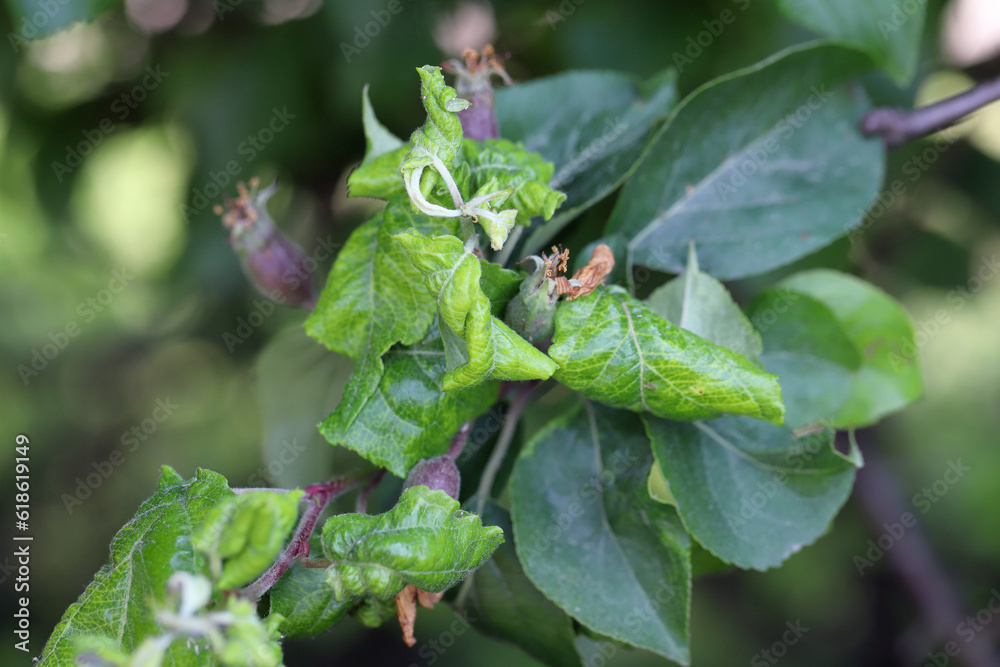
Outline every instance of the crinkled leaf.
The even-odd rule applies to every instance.
[[[474,618],[478,629],[488,634],[511,642],[546,664],[558,667],[578,667],[580,663],[574,645],[575,634],[572,619],[538,590],[526,576],[517,557],[512,539],[512,526],[508,513],[493,502],[486,502],[482,516],[484,523],[501,527],[506,537],[505,541],[487,562],[475,572],[467,600],[470,618]]]
[[[854,46],[869,54],[877,65],[888,72],[898,84],[905,85],[911,80],[917,64],[925,11],[925,2],[900,2],[896,0],[778,0],[777,5],[781,11],[793,20],[821,34],[842,43]]]
[[[491,304],[480,285],[482,269],[479,259],[455,236],[428,237],[410,229],[394,237],[420,272],[425,276],[428,290],[437,296],[440,328],[445,344],[446,359],[449,370],[441,383],[445,391],[474,386],[487,379],[517,380],[548,379],[557,367],[552,361],[491,314]]]
[[[422,339],[433,321],[436,304],[434,297],[427,291],[422,275],[412,265],[403,251],[392,239],[393,235],[406,229],[413,228],[429,233],[444,233],[450,230],[450,221],[439,218],[430,218],[413,212],[405,201],[390,202],[383,211],[355,230],[338,256],[317,306],[305,323],[307,333],[334,351],[358,361],[368,353],[378,358],[396,343],[413,344]]]
[[[832,418],[834,426],[843,428],[867,426],[917,400],[923,393],[923,384],[913,326],[907,312],[891,297],[872,285],[855,277],[830,270],[814,270],[793,275],[778,285],[791,291],[807,295],[821,302],[831,310],[860,357],[861,365],[854,375],[849,397]]]
[[[778,376],[786,406],[785,424],[792,429],[823,421],[829,422],[849,397],[855,373],[860,366],[861,356],[834,313],[823,303],[807,295],[782,287],[776,287],[760,293],[748,306],[748,314],[763,337],[764,351],[759,360],[768,371]]]
[[[716,556],[742,567],[762,570],[777,565],[824,534],[834,516],[850,494],[856,467],[833,449],[833,432],[824,430],[798,439],[790,429],[743,417],[728,417],[702,422],[684,423],[648,417],[643,417],[658,462],[668,482],[679,514],[690,534]]]
[[[162,630],[155,620],[151,606],[164,599],[167,579],[178,570],[207,575],[206,560],[193,549],[190,538],[195,527],[200,524],[208,510],[221,500],[232,495],[223,476],[208,470],[199,469],[194,479],[185,481],[170,467],[164,466],[155,494],[141,505],[136,514],[113,538],[110,548],[110,560],[97,573],[82,595],[68,608],[43,649],[39,665],[60,667],[75,664],[74,636],[95,635],[111,638],[123,652],[132,652],[145,638],[160,634]],[[181,644],[167,651],[167,658],[180,665],[188,665],[187,648]]]
[[[444,392],[441,385],[447,372],[444,345],[435,326],[425,340],[416,345],[392,349],[383,359],[383,370],[373,363],[364,363],[359,366],[345,391],[343,400],[333,413],[320,424],[320,431],[330,443],[348,447],[367,459],[402,478],[419,460],[444,453],[459,426],[489,409],[497,397],[498,385],[494,382],[486,382],[470,388]]]
[[[867,59],[855,51],[825,43],[793,47],[761,63],[707,83],[685,99],[654,138],[641,163],[622,190],[605,232],[627,236],[632,263],[675,273],[683,270],[690,242],[695,242],[702,269],[722,280],[757,274],[789,263],[825,246],[861,222],[863,213],[878,194],[883,172],[885,151],[882,142],[862,137],[857,121],[868,105],[861,87],[847,87],[844,80],[868,68]]]
[[[503,540],[503,530],[494,526],[484,526],[477,515],[460,510],[458,502],[442,491],[416,486],[403,491],[395,507],[382,515],[347,514],[331,517],[322,528],[323,557],[333,562],[326,570],[326,581],[338,600],[369,594],[383,600],[395,596],[407,583],[427,592],[441,592],[463,579],[486,561]]]
[[[458,154],[463,142],[463,132],[457,112],[469,106],[469,102],[458,97],[454,89],[446,85],[440,67],[427,65],[417,69],[421,79],[421,98],[428,117],[425,124],[413,132],[410,138],[409,149],[400,167],[404,179],[417,170],[424,170],[420,182],[420,189],[426,196],[441,179],[435,169],[424,169],[438,160],[449,168]]]
[[[689,331],[710,342],[756,360],[762,350],[761,338],[723,284],[699,269],[695,249],[692,245],[684,274],[657,289],[646,299],[646,303],[652,311],[680,327]]]
[[[325,570],[321,568],[306,568],[296,561],[269,591],[270,613],[280,613],[283,618],[280,628],[282,634],[292,637],[310,637],[318,635],[340,621],[348,612],[356,600],[352,598],[337,602],[331,589],[325,583]],[[315,550],[319,552],[318,542]]]
[[[637,416],[588,403],[557,418],[529,442],[517,459],[509,487],[516,549],[528,578],[551,600],[593,631],[687,664],[691,569],[689,540],[673,508],[653,502],[646,493],[645,482],[652,460],[649,442]]]
[[[508,303],[518,292],[520,285],[523,280],[523,274],[503,268],[498,264],[484,260],[480,260],[482,273],[480,280],[480,285],[484,293],[490,301],[492,316],[501,318]]]
[[[220,589],[227,590],[248,584],[260,575],[276,558],[296,522],[299,501],[304,493],[300,490],[287,493],[257,491],[228,497],[211,508],[192,535],[193,547],[208,558],[211,575]]]
[[[555,165],[555,171],[548,185],[566,194],[566,200],[552,219],[533,228],[524,246],[529,253],[539,249],[572,219],[607,195],[624,181],[639,159],[650,130],[669,113],[676,100],[676,76],[671,68],[640,87],[627,75],[603,71],[573,71],[500,89],[496,94],[496,111],[502,137],[523,143],[528,150],[536,151]]]
[[[512,192],[510,198],[496,210],[517,209],[516,224],[529,225],[532,217],[539,216],[548,221],[567,196],[547,185],[553,176],[554,166],[537,152],[526,150],[522,144],[504,140],[488,140],[484,141],[464,140],[461,156],[469,170],[468,187],[472,193],[481,190],[493,192],[510,188]]]
[[[556,315],[553,342],[548,354],[560,365],[555,378],[586,396],[612,406],[674,419],[688,420],[710,418],[725,413],[743,414],[780,424],[784,410],[777,378],[761,370],[745,357],[718,346],[668,322],[618,286],[602,286],[589,296],[562,303]]]

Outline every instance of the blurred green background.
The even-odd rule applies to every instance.
[[[423,121],[414,68],[493,40],[516,81],[578,68],[616,69],[646,77],[668,65],[726,8],[738,17],[680,72],[681,93],[811,36],[779,18],[769,0],[495,2],[491,5],[400,0],[401,10],[365,42],[357,35],[389,2],[294,0],[147,0],[70,2],[65,8],[112,5],[100,18],[28,43],[23,21],[45,3],[10,0],[0,22],[6,44],[0,48],[0,356],[0,422],[9,453],[0,457],[3,479],[11,480],[15,434],[31,437],[33,563],[31,584],[32,652],[36,656],[51,629],[106,559],[110,538],[153,490],[162,463],[189,477],[199,465],[224,473],[233,485],[306,484],[347,465],[349,457],[322,443],[312,425],[335,405],[351,367],[304,338],[301,311],[267,310],[244,278],[212,207],[251,176],[283,182],[270,211],[324,268],[330,253],[371,210],[372,203],[345,200],[345,177],[364,152],[359,102],[365,82],[382,123],[403,137]],[[893,151],[887,184],[901,178],[904,192],[852,242],[844,239],[798,265],[827,265],[858,273],[901,299],[922,332],[927,398],[861,437],[870,454],[884,459],[899,483],[903,509],[913,512],[968,614],[984,608],[1000,585],[1000,445],[1000,280],[994,281],[1000,239],[1000,109],[990,109],[958,128],[960,141],[927,159],[927,141]],[[827,536],[774,572],[720,573],[695,581],[692,649],[695,665],[923,665],[939,647],[911,595],[884,557],[859,576],[855,560],[883,530],[870,528],[857,498],[852,498]],[[535,665],[517,649],[465,629],[444,605],[418,618],[418,640],[439,639],[441,652],[425,642],[408,651],[392,624],[372,632],[349,619],[322,637],[286,643],[287,665]],[[880,75],[864,81],[877,102],[907,105],[935,100],[996,69],[990,48],[1000,46],[1000,7],[962,29],[958,8],[929,1],[921,64],[913,87],[901,91]],[[959,460],[972,469],[925,508],[914,499]],[[578,247],[597,236],[611,202],[605,202],[560,240]],[[789,621],[810,629],[774,663],[761,653],[780,641]],[[1,558],[4,637],[11,637],[11,562]],[[0,647],[0,664],[29,664],[7,639]],[[731,285],[744,300],[774,276]],[[614,664],[659,664],[618,649]],[[990,646],[1000,630],[999,618],[975,639]],[[960,52],[974,37],[988,43],[978,55]]]

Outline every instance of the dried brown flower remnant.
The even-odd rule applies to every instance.
[[[415,646],[416,642],[414,635],[414,628],[417,610],[416,606],[417,602],[426,609],[433,609],[435,604],[443,597],[443,593],[431,593],[421,590],[410,584],[396,595],[397,616],[404,635],[404,642],[409,647]]]
[[[552,246],[553,255],[549,256],[543,255],[544,264],[546,267],[546,276],[555,279],[563,273],[568,270],[569,249],[562,249],[558,246]]]
[[[610,247],[605,244],[599,244],[592,253],[590,260],[569,279],[563,276],[553,276],[558,293],[567,295],[567,300],[572,300],[589,294],[602,284],[615,265],[614,257]],[[561,266],[566,265],[564,260]]]

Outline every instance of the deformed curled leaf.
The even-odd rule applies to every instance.
[[[586,396],[609,405],[677,420],[705,419],[727,413],[746,415],[781,424],[784,410],[777,378],[763,371],[743,356],[713,344],[668,322],[618,286],[602,287],[589,296],[562,304],[556,314],[554,339],[549,354],[559,366],[555,378]]]
[[[417,486],[404,490],[395,508],[381,515],[346,514],[331,517],[322,528],[323,555],[332,562],[326,571],[326,582],[332,589],[337,600],[366,595],[382,599],[391,599],[408,584],[432,593],[441,592],[463,579],[486,561],[503,540],[503,530],[494,526],[484,526],[477,515],[460,510],[459,503],[444,492]]]
[[[449,371],[443,379],[442,386],[445,391],[474,386],[488,379],[517,380],[548,379],[556,369],[555,363],[491,314],[491,305],[480,284],[482,270],[480,262],[470,247],[454,236],[428,237],[414,230],[408,230],[394,237],[419,272],[424,275],[429,292],[437,296],[439,318]]]

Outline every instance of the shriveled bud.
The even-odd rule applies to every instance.
[[[415,486],[425,486],[432,490],[442,490],[454,499],[458,499],[461,481],[460,473],[453,459],[447,455],[443,455],[422,460],[411,469],[404,485],[404,490]]]
[[[277,181],[263,190],[258,190],[259,182],[255,178],[250,181],[249,191],[242,182],[237,185],[239,196],[235,199],[228,199],[224,208],[216,205],[215,212],[221,215],[224,224],[230,231],[230,244],[239,256],[244,272],[259,293],[284,305],[312,310],[317,302],[318,295],[302,249],[278,230],[266,207],[267,200],[278,190]]]
[[[466,50],[461,60],[453,59],[443,64],[445,70],[456,75],[455,88],[458,96],[469,101],[472,105],[457,113],[462,125],[464,138],[479,140],[499,138],[499,130],[494,108],[494,98],[492,76],[498,76],[508,85],[513,83],[503,67],[502,61],[496,54],[492,46],[488,44],[483,49],[481,53],[471,49]]]

